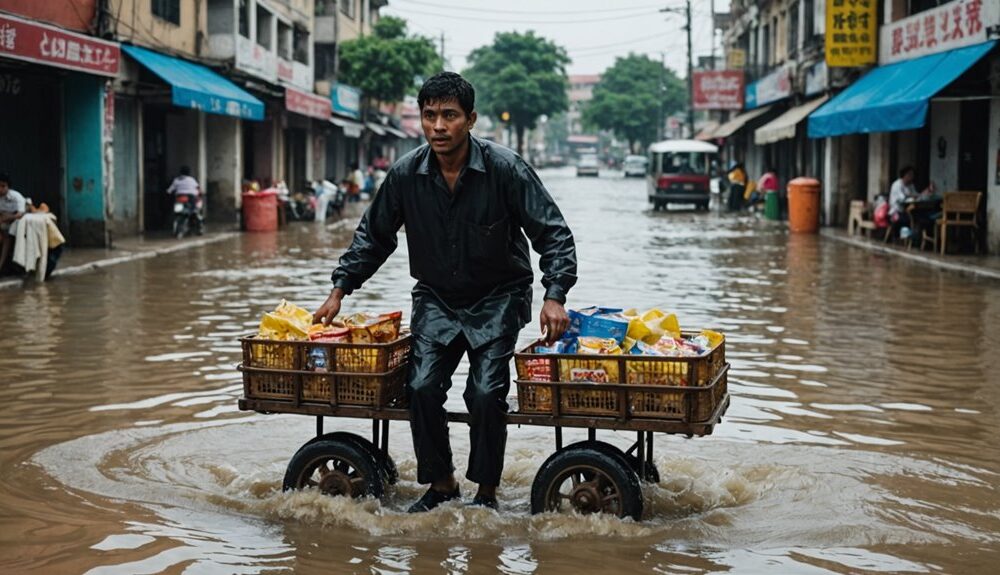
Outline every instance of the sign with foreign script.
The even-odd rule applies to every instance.
[[[745,50],[733,48],[728,50],[726,56],[727,68],[734,70],[741,70],[745,67],[746,59],[746,54]]]
[[[331,116],[331,103],[329,99],[317,95],[299,91],[286,86],[285,93],[285,100],[286,110],[306,116],[325,120],[329,120]]]
[[[948,3],[883,26],[880,33],[879,63],[883,65],[985,42],[989,39],[988,28],[1000,24],[1000,3],[995,0],[955,0]]]
[[[741,71],[733,70],[723,71],[705,71],[693,72],[692,78],[693,84],[693,108],[703,110],[739,110],[743,108],[744,76]]]
[[[877,14],[878,0],[827,0],[826,9],[825,50],[825,61],[829,67],[856,67],[874,64],[877,58],[876,43],[878,36],[878,18]]]
[[[789,97],[792,93],[790,69],[784,66],[759,80],[748,85],[745,90],[745,108],[749,110]]]
[[[361,117],[361,97],[362,93],[360,89],[344,84],[336,83],[331,90],[331,102],[333,111],[339,114],[357,119]]]
[[[0,56],[110,77],[118,76],[121,60],[121,53],[119,44],[98,39],[0,13]]]

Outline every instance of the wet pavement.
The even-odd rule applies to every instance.
[[[764,221],[682,210],[649,212],[643,182],[608,173],[597,179],[575,179],[571,169],[541,173],[577,235],[581,278],[568,303],[574,307],[599,304],[672,309],[687,327],[713,327],[727,333],[733,401],[725,422],[706,438],[657,437],[657,463],[663,480],[646,488],[646,517],[638,523],[605,517],[529,515],[529,496],[534,473],[553,448],[550,428],[511,428],[500,513],[455,505],[414,517],[401,512],[420,493],[407,429],[394,423],[390,447],[403,478],[383,501],[351,501],[308,493],[279,492],[289,456],[314,433],[311,418],[238,412],[240,348],[235,337],[254,330],[258,317],[283,298],[313,309],[324,299],[334,259],[350,239],[350,229],[294,225],[280,234],[245,234],[194,249],[126,263],[20,290],[0,290],[0,331],[5,335],[0,374],[0,571],[7,573],[374,573],[435,572],[573,573],[595,570],[610,573],[846,573],[891,572],[992,573],[1000,554],[1000,446],[995,433],[1000,421],[1000,283],[947,272],[813,236],[791,236]],[[345,311],[408,309],[409,280],[404,243],[364,290],[346,300]],[[466,429],[452,426],[453,448],[460,471],[468,455]],[[367,434],[367,421],[327,421],[327,427]],[[460,410],[465,366],[456,375],[448,406]],[[601,432],[599,438],[627,446],[632,434]],[[521,333],[526,342],[538,331],[537,322]]]

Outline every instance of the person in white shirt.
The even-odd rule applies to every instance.
[[[26,213],[26,200],[20,193],[10,188],[10,177],[5,173],[0,173],[0,271],[5,265],[13,250],[17,221]]]
[[[174,178],[167,191],[167,194],[187,195],[198,196],[200,193],[200,187],[196,179],[191,176],[190,168],[186,166],[182,166],[179,171],[179,175]]]
[[[899,178],[892,183],[889,195],[889,219],[900,227],[900,231],[903,232],[902,228],[910,228],[906,231],[909,235],[931,223],[928,221],[912,221],[910,213],[906,211],[904,204],[908,199],[932,195],[935,189],[932,181],[922,192],[918,193],[914,184],[915,170],[912,166],[905,166],[899,172]]]

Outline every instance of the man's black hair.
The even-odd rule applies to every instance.
[[[0,182],[5,182],[8,186],[8,188],[11,184],[11,181],[9,175],[5,172],[0,172]]]
[[[456,100],[467,116],[473,112],[475,103],[475,91],[472,85],[459,74],[452,72],[439,72],[425,81],[418,94],[418,105],[421,111],[428,102],[439,101]]]
[[[907,165],[900,169],[899,174],[899,178],[902,178],[906,176],[906,174],[911,172],[915,174],[915,168],[912,166]]]
[[[182,166],[179,171],[181,176],[189,176],[191,175],[191,171],[189,167],[187,166]]]

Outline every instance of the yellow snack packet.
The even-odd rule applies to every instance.
[[[705,336],[708,340],[710,349],[713,349],[723,342],[724,336],[720,333],[712,330],[704,329],[699,334]]]
[[[283,340],[303,340],[308,338],[312,323],[312,314],[306,310],[282,300],[273,312],[265,313],[260,322],[258,336],[264,339]]]

